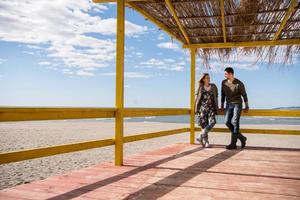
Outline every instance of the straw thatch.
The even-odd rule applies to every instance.
[[[224,7],[225,21],[227,42],[272,41],[288,9],[291,2],[290,0],[224,0]],[[220,0],[173,0],[172,3],[175,9],[176,13],[192,44],[211,43],[220,43],[224,42],[223,37],[220,6]],[[198,54],[202,57],[205,64],[210,60],[210,56],[217,55],[223,60],[230,59],[230,55],[238,51],[247,54],[252,53],[257,54],[257,58],[268,59],[270,64],[275,61],[280,49],[284,54],[285,58],[284,63],[290,62],[293,55],[299,56],[300,50],[300,46],[295,46],[275,47],[261,47],[233,49],[198,49]],[[177,24],[167,7],[165,0],[152,0],[148,1],[144,1],[130,2],[150,15],[155,19],[166,26],[169,31],[182,43],[187,43]],[[285,26],[277,40],[290,39],[296,39],[300,38],[300,2],[292,13]]]

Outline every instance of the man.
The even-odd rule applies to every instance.
[[[221,110],[224,110],[225,97],[226,99],[225,122],[226,126],[230,129],[231,133],[231,143],[225,147],[228,149],[237,149],[236,143],[238,138],[241,142],[241,147],[243,148],[245,147],[247,138],[240,133],[240,117],[242,110],[242,104],[243,102],[241,97],[243,97],[244,102],[245,106],[244,112],[248,112],[249,108],[247,94],[243,83],[239,80],[234,77],[234,71],[232,67],[227,67],[224,71],[224,75],[226,79],[222,81],[221,92]]]

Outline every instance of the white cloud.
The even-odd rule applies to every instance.
[[[61,71],[65,74],[70,75],[74,75],[74,71],[73,73],[70,69],[64,69]],[[77,75],[81,75],[79,74],[81,73],[77,74]]]
[[[170,42],[163,42],[165,43],[160,43],[156,45],[160,48],[170,49],[175,50],[179,50],[179,46],[177,44]]]
[[[164,34],[162,33],[160,33],[157,39],[159,40],[163,40],[164,38]]]
[[[32,49],[41,49],[41,47],[33,45],[26,45],[27,48]]]
[[[1,59],[0,57],[0,64],[1,64],[7,61],[7,59]]]
[[[124,75],[124,77],[129,78],[149,78],[150,76],[151,75],[142,74],[144,73],[134,72],[125,72]],[[111,73],[102,73],[99,75],[106,76],[114,76],[117,74],[113,72],[109,72]]]
[[[147,61],[143,62],[142,62],[135,68],[154,68],[166,70],[175,71],[184,71],[184,66],[185,68],[186,63],[182,61],[177,61],[173,59],[163,59],[159,60],[154,58],[152,58]]]
[[[47,61],[42,61],[37,63],[40,65],[50,65],[51,63]]]
[[[76,75],[81,76],[93,76],[95,75],[91,72],[86,71],[82,70],[78,70],[76,73]],[[66,73],[73,74],[72,72],[68,71],[66,71]]]
[[[117,74],[113,72],[108,72],[110,73],[100,73],[101,76],[115,76]]]
[[[0,40],[5,41],[26,44],[29,49],[41,49],[45,51],[50,59],[59,61],[66,66],[80,69],[89,68],[94,68],[110,66],[110,62],[114,61],[115,55],[115,39],[101,39],[94,37],[101,35],[116,35],[116,18],[111,18],[103,19],[99,16],[95,14],[108,9],[106,6],[93,3],[89,0],[50,0],[39,0],[41,1],[31,0],[22,1],[16,0],[0,0]],[[126,30],[126,35],[130,37],[147,32],[147,27],[138,25],[128,21],[125,22]],[[91,74],[81,71],[77,71],[77,75],[89,75]]]
[[[28,51],[23,51],[23,53],[31,55],[34,55],[36,53]]]
[[[148,78],[151,76],[142,73],[136,72],[125,72],[125,77],[130,78]]]
[[[136,52],[135,55],[138,57],[142,57],[143,55],[144,54],[140,52]]]

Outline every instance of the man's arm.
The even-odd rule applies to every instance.
[[[248,111],[249,109],[248,99],[245,87],[243,83],[241,83],[240,86],[240,91],[243,98],[245,104],[245,108],[244,111]]]

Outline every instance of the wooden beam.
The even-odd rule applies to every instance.
[[[28,107],[0,107],[0,122],[11,121],[22,121],[45,120],[55,120],[72,119],[76,119],[99,118],[111,118],[115,117],[115,108],[45,108],[39,107],[41,108],[35,107],[36,108]]]
[[[297,6],[298,0],[291,0],[291,3],[288,9],[280,26],[278,30],[273,39],[273,40],[277,40],[279,37],[283,29],[286,24],[286,23],[292,14],[294,10],[295,7]]]
[[[223,35],[223,40],[225,44],[226,42],[226,34],[225,21],[224,6],[224,0],[220,0],[220,4],[221,16],[222,29]]]
[[[162,116],[187,115],[191,112],[190,111],[188,108],[124,108],[124,116],[127,117],[136,117],[155,116]]]
[[[227,39],[229,37],[240,37],[245,36],[260,35],[274,34],[277,32],[259,32],[257,33],[240,34],[233,34],[227,35]],[[222,35],[199,35],[197,36],[193,36],[190,38],[196,38],[194,39],[201,38],[199,39],[206,38],[208,39],[213,38],[221,38],[224,36]],[[283,32],[287,32],[300,31],[300,30],[288,30],[286,31]]]
[[[126,4],[128,2],[146,2],[152,4],[164,4],[164,2],[160,2],[148,0],[125,0]],[[94,3],[111,3],[116,2],[116,0],[93,0]],[[193,3],[196,1],[194,0],[184,0],[186,1],[174,2],[174,4],[192,3]],[[196,2],[205,2],[218,1],[216,0],[203,0],[199,1],[199,0]]]
[[[124,112],[124,57],[125,35],[125,0],[117,0],[117,25],[116,58],[116,98],[115,102],[116,106],[115,127],[115,166],[119,166],[123,165],[123,146]]]
[[[196,49],[192,48],[191,50],[190,48],[191,62],[190,60],[191,64],[190,71],[191,69],[190,76],[190,111],[191,109],[190,116],[190,144],[194,144],[195,142],[195,109],[194,111],[195,103],[195,80],[196,62]]]
[[[170,31],[168,27],[167,26],[156,19],[147,12],[134,4],[131,2],[127,2],[126,5],[127,5],[138,12],[146,19],[150,21],[156,25],[162,30],[166,32],[168,34],[173,38],[174,38],[181,43],[184,44],[185,42],[180,38]]]
[[[281,40],[265,41],[261,41],[243,42],[236,42],[218,43],[201,43],[197,44],[183,45],[183,48],[228,48],[247,47],[268,46],[288,45],[300,45],[300,39],[289,39],[287,40]]]
[[[259,32],[257,33],[241,34],[237,34],[227,35],[227,38],[232,37],[242,37],[256,35],[263,35],[274,34],[277,32]],[[198,36],[193,36],[190,38],[197,39],[206,39],[217,38],[221,38],[224,36],[222,35],[200,35]],[[284,33],[293,32],[300,32],[300,28],[299,30],[283,30]]]
[[[179,19],[176,13],[174,6],[172,4],[171,0],[165,0],[166,5],[169,11],[173,17],[182,33],[185,39],[187,44],[190,44],[191,43],[188,35],[184,28],[179,20]]]
[[[117,0],[93,0],[94,3],[113,3],[117,2]],[[145,2],[149,0],[125,0],[126,4],[128,2]]]
[[[17,151],[10,152],[0,153],[0,164],[4,164],[8,163],[15,162],[32,159],[37,158],[46,157],[61,154],[68,153],[97,148],[114,145],[114,139],[103,139],[105,140],[100,140],[81,142],[80,143],[66,144],[55,146],[46,147],[42,148],[32,149]]]

